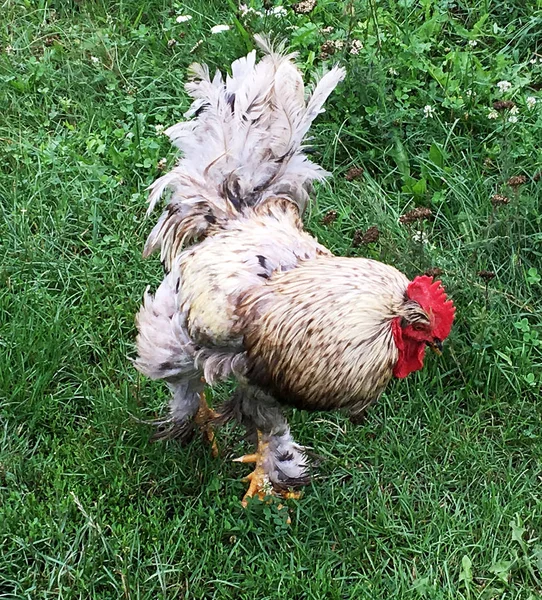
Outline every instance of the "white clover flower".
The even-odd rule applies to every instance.
[[[100,62],[99,58],[95,56],[91,56],[90,59],[93,64],[98,64]]]
[[[496,84],[498,89],[500,93],[504,93],[510,90],[512,86],[510,82],[505,80],[501,80],[503,81],[500,81]]]
[[[13,46],[9,45],[5,47],[5,53],[9,55],[13,54]]]
[[[355,55],[359,54],[360,50],[363,49],[363,45],[360,40],[354,39],[351,44],[350,53],[350,54]]]
[[[465,95],[470,98],[473,97],[477,95],[476,92],[470,89],[469,89],[465,91]]]
[[[423,107],[424,118],[430,118],[434,116],[435,115],[435,111],[433,107],[429,105],[427,105]]]
[[[344,41],[342,40],[335,40],[332,42],[336,50],[340,50],[344,48]]]
[[[396,76],[398,75],[398,71],[392,67],[390,69],[389,67],[388,73],[391,75]]]
[[[157,135],[162,135],[164,131],[164,126],[161,124],[156,124],[155,127],[155,131]]]
[[[283,17],[287,16],[287,11],[284,7],[279,5],[272,8],[266,11],[266,15],[270,16]]]
[[[178,23],[182,23],[190,21],[193,17],[190,15],[180,15],[176,17],[176,22]]]
[[[508,121],[511,123],[517,123],[518,121],[518,117],[514,115],[508,118]]]
[[[323,34],[329,34],[331,33],[336,29],[332,26],[327,26],[323,28],[322,27],[321,32]]]
[[[212,27],[210,31],[211,31],[211,34],[216,34],[224,32],[230,30],[230,26],[225,24],[220,24]]]
[[[537,100],[534,96],[530,96],[526,98],[526,104],[528,108],[528,109],[532,110],[535,106],[537,102]]]
[[[469,40],[468,45],[471,47],[476,47],[478,44],[477,40]]]
[[[428,244],[429,243],[429,239],[427,234],[425,231],[417,230],[419,231],[415,231],[412,235],[412,241],[424,244]]]
[[[509,115],[514,115],[518,114],[519,110],[519,108],[515,105],[511,107],[509,113],[511,114]]]
[[[537,59],[538,58],[534,57],[533,58],[529,60],[530,64],[535,64],[537,63]]]
[[[262,488],[265,494],[270,495],[273,491],[273,486],[268,476],[264,475],[263,479]]]
[[[160,170],[164,170],[167,165],[167,160],[166,158],[162,158],[158,161],[157,165],[157,169]]]
[[[239,7],[241,17],[245,17],[249,15],[249,14],[253,14],[258,17],[262,17],[263,13],[262,12],[255,9],[253,7],[249,7],[245,4],[241,4]]]
[[[499,117],[499,113],[494,109],[491,109],[487,116],[488,119],[496,119]]]

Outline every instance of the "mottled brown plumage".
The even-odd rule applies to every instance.
[[[159,249],[167,275],[154,296],[147,293],[137,319],[139,330],[137,368],[152,379],[164,379],[172,390],[169,418],[160,422],[162,434],[186,436],[198,408],[204,380],[209,384],[234,375],[241,385],[222,413],[222,420],[235,416],[251,432],[260,431],[257,469],[277,488],[307,482],[307,461],[302,448],[295,443],[279,405],[288,404],[311,410],[346,409],[354,420],[379,396],[392,376],[401,377],[422,366],[425,344],[439,346],[449,332],[454,311],[439,285],[426,276],[411,282],[393,267],[368,259],[336,257],[303,229],[302,216],[312,181],[327,174],[303,154],[302,140],[329,94],[345,74],[336,67],[321,79],[309,97],[292,56],[271,50],[263,39],[258,40],[268,54],[257,64],[254,52],[232,64],[232,76],[225,80],[218,74],[211,78],[206,67],[194,66],[195,79],[186,87],[196,100],[188,114],[196,118],[168,129],[168,134],[184,154],[175,168],[151,186],[151,210],[167,188],[172,194],[145,247],[145,256]]]

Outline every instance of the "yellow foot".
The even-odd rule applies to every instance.
[[[268,442],[262,442],[262,433],[258,430],[258,446],[255,453],[243,456],[234,460],[234,462],[249,463],[255,463],[255,469],[243,480],[249,482],[249,487],[242,500],[242,505],[246,508],[248,504],[248,499],[256,495],[262,500],[267,496],[274,495],[278,495],[286,499],[299,499],[302,493],[290,490],[275,489],[265,471],[264,466],[268,446]]]
[[[297,500],[301,498],[302,494],[302,492],[293,490],[289,489],[291,490],[281,490],[280,493],[283,498],[287,500],[290,499]]]
[[[263,466],[268,445],[268,442],[262,442],[262,433],[258,430],[258,445],[256,453],[243,456],[234,460],[234,462],[249,463],[255,463],[254,471],[247,476],[244,480],[249,482],[249,487],[242,500],[242,505],[246,508],[248,504],[248,499],[256,495],[262,500],[266,495],[270,495],[273,491],[272,485],[267,475]]]
[[[194,419],[195,423],[199,428],[205,440],[210,444],[212,456],[216,458],[219,454],[218,446],[216,442],[214,430],[210,422],[218,416],[218,413],[209,407],[205,398],[204,391],[200,395],[200,402],[199,407]]]

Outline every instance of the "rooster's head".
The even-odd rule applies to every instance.
[[[393,372],[396,377],[404,379],[410,372],[422,369],[426,345],[430,347],[439,353],[442,348],[442,343],[449,335],[455,314],[455,307],[452,301],[448,300],[443,287],[440,281],[433,281],[433,277],[425,276],[418,276],[408,285],[406,294],[404,315],[397,317],[392,324],[392,329],[395,343],[399,351],[399,357]]]

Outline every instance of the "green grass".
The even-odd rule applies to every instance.
[[[5,0],[0,3],[0,471],[0,598],[96,598],[339,599],[360,598],[533,599],[542,597],[542,320],[542,184],[534,175],[542,169],[542,5],[534,0],[449,2],[430,0],[320,2],[310,14],[235,18],[234,3],[154,0]],[[298,502],[289,502],[291,525],[276,504],[240,508],[245,468],[229,460],[244,448],[237,430],[225,429],[219,437],[224,456],[215,460],[198,440],[185,449],[174,443],[150,445],[150,430],[132,419],[153,417],[168,397],[161,385],[140,379],[127,358],[133,356],[134,316],[146,284],[157,285],[161,275],[158,259],[141,260],[141,251],[152,222],[144,219],[146,188],[158,175],[158,160],[175,155],[155,127],[176,122],[189,105],[183,87],[187,65],[197,59],[222,68],[246,51],[256,30],[288,36],[307,73],[336,61],[346,65],[349,75],[313,131],[316,159],[335,175],[328,185],[320,186],[308,227],[336,253],[374,257],[394,264],[411,276],[437,266],[458,310],[456,325],[442,359],[428,358],[425,370],[391,386],[363,425],[355,427],[339,414],[294,413],[290,419],[296,438],[321,456],[317,478]],[[420,225],[401,226],[398,217],[416,206],[431,207],[435,219]],[[381,238],[368,246],[353,247],[354,232],[377,224]],[[519,110],[487,119],[494,100],[514,100]],[[345,44],[324,61],[320,48],[330,38]],[[344,175],[352,165],[365,167],[361,178],[347,182]],[[491,196],[499,191],[511,200],[507,206],[492,207]],[[229,22],[231,31],[211,36],[210,26]],[[525,184],[513,189],[505,183],[515,175],[525,175]],[[487,288],[478,271],[496,272]],[[348,50],[353,39],[364,44],[357,55]],[[512,89],[500,94],[496,83],[509,80]],[[193,15],[191,22],[175,23],[179,14]],[[335,220],[322,218],[331,210],[338,212]],[[425,119],[426,104],[435,112]]]

